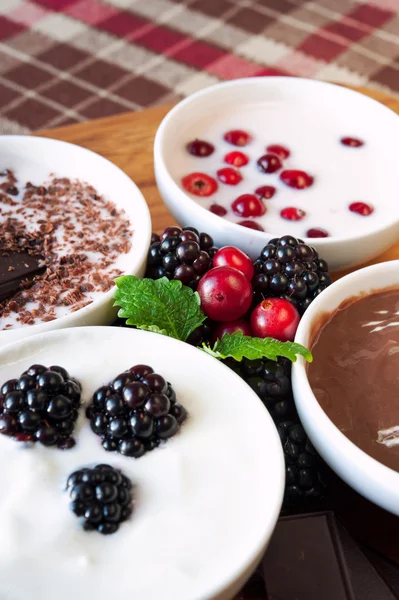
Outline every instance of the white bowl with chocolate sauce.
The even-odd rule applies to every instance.
[[[113,307],[114,279],[121,274],[143,275],[151,236],[151,218],[145,199],[133,181],[115,165],[103,157],[82,147],[56,140],[25,136],[0,136],[0,345],[35,334],[66,327],[111,324],[117,313]]]
[[[156,181],[163,200],[180,226],[192,225],[210,234],[218,246],[236,245],[255,259],[271,238],[290,234],[314,246],[332,269],[347,268],[364,263],[390,247],[399,236],[399,206],[397,202],[396,159],[399,152],[399,119],[395,113],[382,104],[355,91],[321,81],[284,77],[255,77],[220,83],[193,94],[176,105],[166,116],[158,129],[154,144],[154,162]]]
[[[307,309],[299,325],[295,341],[311,349],[314,361],[308,367],[300,357],[293,365],[292,381],[295,400],[300,418],[314,446],[329,465],[345,482],[371,501],[394,514],[399,515],[399,416],[397,397],[399,366],[399,261],[390,261],[365,268],[347,275],[330,286]]]

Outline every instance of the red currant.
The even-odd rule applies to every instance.
[[[280,179],[288,186],[297,189],[304,189],[311,186],[314,182],[314,178],[307,173],[303,171],[299,170],[284,170],[280,175]]]
[[[229,321],[233,321],[243,316],[251,306],[253,290],[251,284],[244,274],[236,269],[226,266],[220,266],[212,269],[205,274],[199,282],[197,290],[201,299],[201,306],[205,313],[210,319],[221,322]]]
[[[249,133],[242,130],[231,130],[226,132],[224,136],[224,140],[233,145],[238,146],[244,146],[248,144],[252,139]]]
[[[287,207],[283,209],[282,209],[280,213],[281,217],[287,220],[296,221],[303,219],[306,215],[306,212],[301,209],[294,207]]]
[[[218,179],[223,183],[227,185],[236,185],[242,181],[242,177],[238,170],[229,167],[218,169],[217,173]]]
[[[225,216],[227,214],[227,210],[222,206],[215,203],[210,206],[209,210],[214,214],[221,217]]]
[[[232,246],[225,246],[218,250],[213,258],[213,262],[212,263],[214,267],[228,266],[236,269],[242,272],[246,276],[249,281],[251,281],[254,274],[254,269],[252,261],[246,254],[237,248]]]
[[[271,199],[274,195],[276,192],[276,188],[273,186],[259,186],[255,191],[255,193],[263,199]]]
[[[210,155],[214,152],[214,146],[210,143],[204,140],[196,139],[187,144],[186,148],[189,153],[194,156],[199,157],[206,157]]]
[[[232,334],[237,331],[241,331],[243,335],[248,336],[252,336],[252,331],[249,323],[243,319],[239,319],[231,322],[226,322],[218,324],[212,334],[211,341],[213,343],[215,343],[217,339],[222,339],[224,334]]]
[[[193,195],[204,197],[210,196],[218,189],[218,185],[216,181],[211,177],[204,173],[196,172],[188,175],[182,178],[182,184],[186,191]]]
[[[233,151],[229,153],[224,157],[224,161],[228,164],[230,164],[236,167],[241,167],[247,165],[249,161],[249,158],[243,152],[237,151]]]
[[[364,145],[363,141],[359,139],[351,137],[344,137],[340,140],[343,145],[351,147],[360,147]]]
[[[248,228],[259,231],[264,231],[264,229],[261,225],[254,221],[247,220],[243,220],[243,221],[238,222],[238,224],[247,228]]]
[[[285,147],[281,145],[276,144],[272,144],[272,145],[267,146],[266,150],[269,152],[278,156],[282,159],[287,159],[290,155],[290,151]]]
[[[265,173],[273,173],[281,169],[283,165],[279,157],[274,154],[268,153],[260,157],[257,162],[259,169]]]
[[[236,199],[232,204],[232,208],[235,214],[239,216],[246,217],[257,217],[261,216],[266,213],[266,208],[261,200],[256,196],[252,194],[243,194]]]
[[[329,237],[329,235],[327,231],[321,228],[310,228],[306,233],[306,237],[311,238],[322,238]]]
[[[252,312],[250,321],[253,334],[258,337],[271,337],[283,341],[293,341],[301,317],[293,304],[287,300],[279,298],[267,298],[260,303]]]
[[[351,204],[350,203],[349,210],[363,216],[368,216],[374,212],[374,208],[370,205],[363,202],[355,202]]]

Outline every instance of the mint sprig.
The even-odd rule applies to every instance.
[[[139,279],[135,276],[127,275],[116,279],[116,289],[114,306],[119,306],[118,316],[126,319],[126,323],[141,329],[159,333],[179,340],[186,341],[190,334],[206,320],[206,316],[201,307],[199,294],[176,280],[169,281],[166,277],[156,280],[145,278]],[[308,362],[312,362],[312,356],[309,350],[299,344],[291,342],[281,342],[272,338],[260,338],[245,336],[239,331],[232,334],[225,334],[222,339],[217,340],[213,347],[203,343],[203,350],[218,359],[233,358],[240,362],[244,357],[251,360],[261,358],[275,360],[279,357],[285,357],[295,363],[298,355],[303,356]]]
[[[244,336],[240,330],[231,334],[224,334],[222,339],[218,339],[212,349],[209,345],[203,344],[203,349],[216,358],[223,359],[231,357],[240,362],[244,357],[250,360],[265,358],[276,361],[278,357],[284,357],[295,363],[297,359],[297,355],[304,357],[306,361],[312,362],[312,353],[302,345],[292,342],[281,342],[273,338],[260,338],[248,336]]]
[[[136,276],[127,275],[116,279],[117,290],[115,294],[115,306],[119,306],[118,316],[127,319],[126,323],[142,329],[155,332],[184,341],[188,338],[190,334],[205,321],[206,317],[200,306],[200,295],[187,286],[183,286],[181,282],[176,280],[169,281],[166,277],[156,280],[144,278],[139,280]]]

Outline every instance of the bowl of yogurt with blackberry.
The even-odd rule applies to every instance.
[[[2,136],[0,142],[0,339],[2,343],[51,329],[78,325],[105,324],[111,323],[115,316],[112,299],[115,278],[122,274],[129,273],[139,276],[143,274],[151,233],[151,222],[148,207],[140,191],[128,176],[106,159],[86,149],[60,141],[25,136]]]
[[[302,422],[317,450],[342,479],[371,501],[394,514],[399,514],[399,422],[396,400],[398,383],[399,353],[399,261],[389,261],[356,271],[335,282],[316,299],[305,313],[299,325],[295,341],[307,345],[312,351],[313,361],[307,368],[300,359],[293,366],[292,379],[295,402]]]
[[[15,600],[39,600],[56,596],[58,600],[83,597],[153,600],[232,600],[258,565],[279,516],[284,488],[284,461],[279,436],[267,409],[246,383],[228,367],[202,351],[184,343],[159,334],[117,327],[77,327],[43,333],[0,349],[0,462],[4,479],[0,492],[0,511],[3,518],[0,545],[0,597]],[[73,437],[75,444],[65,449],[59,444],[67,434]],[[35,423],[31,414],[46,414],[47,419]]]
[[[154,146],[155,175],[164,201],[180,225],[192,224],[210,233],[218,245],[237,245],[254,257],[269,240],[288,233],[316,247],[333,269],[358,265],[377,255],[394,243],[399,233],[399,209],[396,202],[395,159],[399,150],[399,121],[393,111],[359,93],[333,84],[297,78],[267,77],[243,79],[215,85],[199,92],[180,102],[165,118],[158,129]]]

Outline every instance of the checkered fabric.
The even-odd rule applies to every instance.
[[[173,101],[219,81],[240,77],[270,75],[295,75],[358,85],[370,85],[399,95],[399,0],[374,0],[370,2],[356,2],[352,0],[70,0],[0,0],[0,133],[17,133],[73,123]]]

